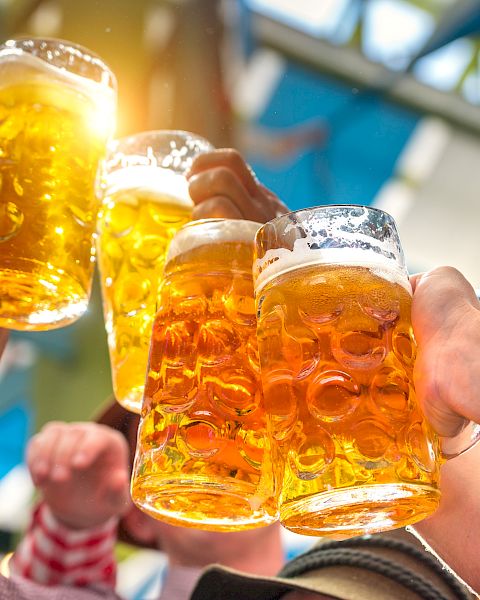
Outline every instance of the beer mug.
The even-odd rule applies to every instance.
[[[51,39],[12,39],[0,45],[0,326],[20,330],[47,330],[67,325],[81,316],[87,308],[91,287],[95,257],[94,233],[100,201],[99,170],[106,153],[106,145],[113,133],[116,107],[116,84],[114,76],[101,59],[86,49],[66,41]]]
[[[187,224],[177,233],[170,245],[159,297],[159,308],[154,322],[145,390],[132,479],[132,497],[137,506],[152,516],[173,524],[213,530],[241,530],[268,524],[277,519],[276,494],[261,391],[256,336],[256,325],[252,273],[254,235],[260,225],[250,221],[222,219],[207,219]]]
[[[412,292],[396,227],[392,217],[379,209],[344,205],[312,208],[281,216],[266,224],[257,233],[254,272],[258,325],[258,339],[265,407],[273,445],[283,472],[283,483],[279,501],[280,521],[286,528],[298,533],[342,538],[411,524],[432,513],[439,504],[439,440],[427,423],[416,399],[413,376],[416,348],[411,322]]]
[[[105,321],[108,339],[114,393],[117,401],[127,409],[139,413],[141,408],[152,325],[156,310],[158,285],[168,244],[176,231],[191,219],[193,204],[188,192],[188,185],[185,175],[195,155],[213,149],[207,141],[190,133],[181,131],[147,131],[114,141],[107,161],[105,198],[98,225],[98,250]]]

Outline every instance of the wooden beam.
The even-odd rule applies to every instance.
[[[382,65],[371,61],[358,51],[348,46],[336,46],[323,39],[314,37],[260,14],[253,14],[252,25],[255,37],[261,44],[275,49],[286,56],[321,72],[331,75],[356,87],[362,92],[376,92],[383,95],[393,101],[422,113],[440,117],[453,124],[475,134],[480,135],[480,107],[468,102],[456,93],[437,90],[420,82],[411,75],[391,71]]]

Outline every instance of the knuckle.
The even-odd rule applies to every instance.
[[[210,171],[210,180],[209,184],[211,189],[217,191],[220,189],[224,189],[232,184],[233,179],[234,175],[228,167],[224,166],[220,166]]]
[[[242,168],[245,163],[244,159],[241,155],[236,149],[232,148],[228,148],[223,151],[225,158],[225,163],[229,166],[234,169]]]

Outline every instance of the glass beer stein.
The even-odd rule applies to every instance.
[[[20,330],[45,330],[67,325],[82,315],[87,308],[93,274],[95,255],[94,238],[97,214],[100,205],[99,170],[106,153],[106,144],[113,134],[116,106],[116,84],[114,76],[102,60],[86,49],[66,41],[51,39],[12,39],[0,45],[0,326]]]
[[[107,160],[106,189],[103,207],[99,218],[97,242],[105,321],[108,339],[114,393],[117,401],[127,409],[139,413],[141,408],[152,325],[156,310],[158,285],[168,244],[177,230],[191,219],[193,204],[188,193],[188,187],[185,175],[195,155],[213,149],[207,141],[190,133],[181,131],[147,131],[115,141]]]
[[[241,530],[268,524],[277,519],[276,491],[267,435],[258,363],[252,269],[254,235],[260,224],[239,220],[207,219],[187,224],[176,234],[170,246],[159,297],[159,307],[154,323],[147,376],[132,481],[132,497],[137,506],[152,516],[170,523],[212,530]]]
[[[402,526],[421,520],[436,509],[439,501],[439,441],[424,418],[416,399],[413,378],[416,349],[410,318],[412,293],[401,247],[393,218],[379,209],[345,205],[313,208],[284,215],[263,226],[257,234],[254,272],[258,325],[258,339],[265,407],[273,444],[284,472],[280,503],[280,520],[286,528],[299,533],[340,538]]]

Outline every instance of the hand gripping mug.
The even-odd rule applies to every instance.
[[[258,340],[266,413],[274,451],[283,465],[284,474],[279,506],[281,523],[290,530],[308,535],[327,535],[340,538],[407,525],[424,518],[437,508],[439,500],[439,440],[426,421],[417,401],[412,380],[416,349],[410,318],[412,293],[394,220],[381,210],[359,206],[343,205],[312,208],[284,215],[264,225],[257,234],[254,272],[258,325]]]
[[[105,320],[108,339],[114,394],[118,402],[129,410],[139,413],[141,409],[152,325],[156,310],[157,294],[168,244],[177,230],[191,219],[193,204],[188,192],[186,173],[196,155],[214,148],[205,140],[188,132],[160,130],[142,132],[113,142],[107,161],[105,198],[99,219],[97,243]]]
[[[0,48],[0,326],[19,330],[45,330],[67,325],[82,315],[87,308],[93,275],[95,255],[94,238],[97,214],[100,204],[99,170],[106,153],[106,146],[113,133],[116,107],[116,84],[114,76],[102,60],[86,49],[66,41],[51,39],[22,39],[7,40]]]
[[[258,362],[252,268],[254,235],[260,225],[251,221],[208,219],[184,225],[173,239],[169,249],[159,296],[159,308],[154,322],[145,390],[132,481],[132,497],[137,506],[152,516],[174,524],[223,531],[246,529],[268,524],[277,519],[276,490],[265,419]]]

